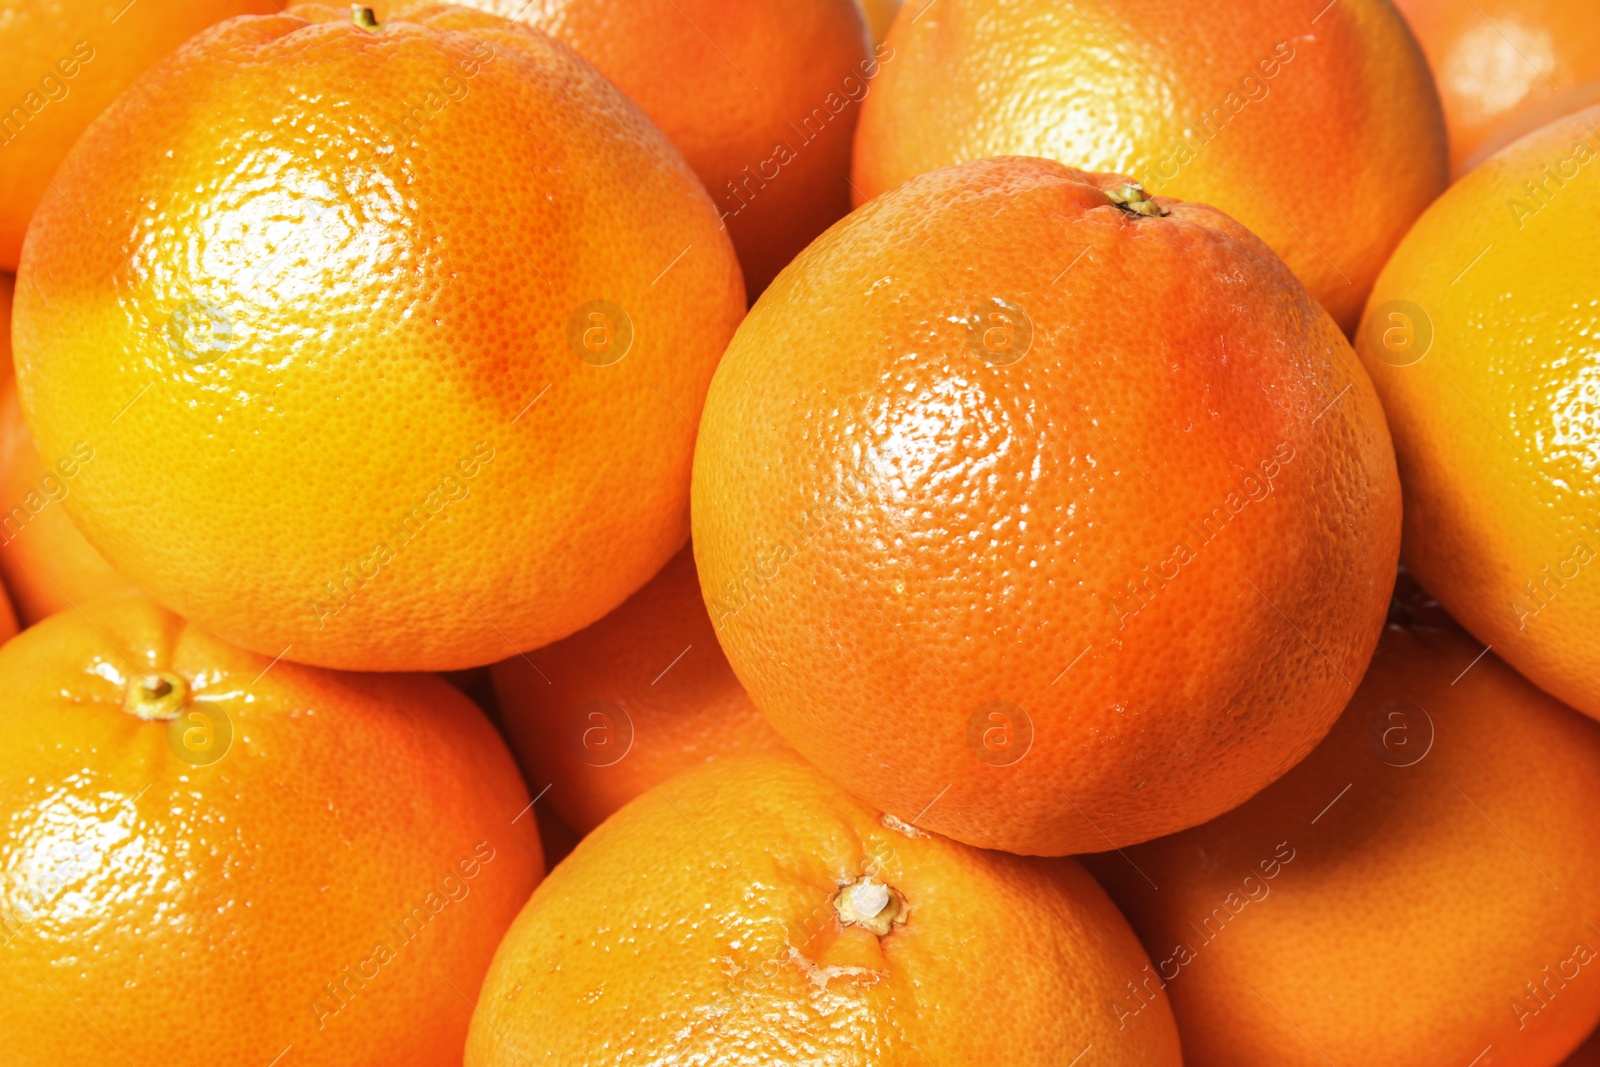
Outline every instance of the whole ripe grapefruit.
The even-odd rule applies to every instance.
[[[807,249],[750,311],[717,371],[703,416],[693,484],[694,550],[713,625],[736,674],[781,735],[844,787],[900,818],[979,846],[1054,855],[1128,844],[1202,822],[1244,801],[1311,751],[1353,692],[1383,624],[1398,550],[1400,496],[1390,443],[1372,386],[1339,329],[1262,241],[1212,207],[1147,197],[1124,177],[1086,174],[1047,160],[1012,157],[974,162],[918,177],[856,212]]]
[[[1164,1001],[1122,1028],[1107,1006],[1114,990],[1149,964],[1125,921],[1076,861],[1028,859],[974,849],[907,827],[857,803],[792,753],[734,757],[691,771],[634,800],[585,839],[531,898],[502,943],[486,981],[468,1041],[466,1067],[506,1067],[538,1061],[612,1067],[642,1063],[797,1063],[863,1067],[990,1063],[1061,1066],[1093,1049],[1086,1063],[1177,1067],[1178,1037]]]
[[[57,612],[103,597],[134,592],[134,588],[88,543],[67,514],[61,501],[71,494],[78,474],[95,456],[88,442],[45,463],[27,430],[13,380],[0,385],[0,574],[24,625],[29,625]]]
[[[1417,577],[1463,625],[1537,685],[1591,716],[1600,716],[1600,648],[1592,628],[1600,609],[1600,385],[1600,342],[1595,331],[1600,309],[1589,263],[1600,229],[1592,204],[1600,192],[1600,113],[1597,107],[1560,121],[1502,151],[1461,179],[1418,221],[1378,280],[1356,344],[1387,410],[1406,498],[1404,554]]]
[[[1402,614],[1386,632],[1359,691],[1329,736],[1303,763],[1244,806],[1198,828],[1090,861],[1138,929],[1155,964],[1123,1001],[1128,1012],[1163,985],[1177,1015],[1190,1067],[1381,1063],[1401,1067],[1460,1063],[1553,1067],[1581,1041],[1600,1017],[1600,935],[1591,923],[1600,912],[1600,825],[1587,816],[1600,804],[1600,727],[1534,688],[1462,631],[1405,621]]]
[[[1590,0],[1395,0],[1413,30],[1435,74],[1449,134],[1452,173],[1459,175],[1513,140],[1565,115],[1600,100],[1600,21]]]
[[[877,65],[859,0],[740,0],[465,0],[465,4],[524,22],[571,46],[632,98],[671,139],[704,183],[735,245],[752,299],[812,239],[850,210],[849,178],[851,146],[861,101]]]
[[[1244,0],[1222,4],[1207,0],[1027,0],[999,5],[986,0],[943,0],[895,23],[887,42],[892,51],[863,106],[853,167],[857,203],[920,173],[984,156],[1043,155],[1083,169],[1130,174],[1152,193],[1214,204],[1259,234],[1283,258],[1347,333],[1354,328],[1372,281],[1412,221],[1445,186],[1447,145],[1438,99],[1425,60],[1389,0]]]
[[[66,502],[93,545],[138,587],[227,640],[266,654],[351,669],[450,669],[488,663],[562,637],[601,617],[655,573],[686,541],[693,429],[712,370],[745,305],[735,254],[697,178],[647,117],[589,65],[540,33],[491,15],[443,6],[373,27],[331,8],[307,7],[282,16],[233,20],[193,39],[146,74],[85,133],[54,179],[59,191],[35,215],[20,271],[14,333],[22,402],[42,453],[53,457],[86,440],[97,453]]]
[[[47,3],[7,2],[0,18],[0,54],[7,59],[0,73],[0,245],[0,270],[15,271],[29,217],[48,191],[52,173],[85,128],[138,75],[191,36],[217,22],[241,14],[269,14],[282,6],[267,0],[188,0],[182,3],[129,3],[125,0],[51,0]]]
[[[140,598],[106,600],[44,621],[0,649],[8,708],[0,723],[0,1030],[6,1034],[7,1063],[27,1067],[97,1067],[122,1062],[184,1066],[286,1062],[313,1065],[459,1065],[473,996],[501,936],[543,874],[538,837],[514,762],[481,712],[433,675],[352,675],[272,661],[226,645]]]
[[[691,550],[686,547],[651,581],[605,618],[565,640],[497,664],[492,671],[509,742],[535,791],[549,785],[548,801],[571,828],[585,834],[633,797],[697,764],[731,755],[787,747],[753,704],[723,656],[702,599]]]

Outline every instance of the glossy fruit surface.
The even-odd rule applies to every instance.
[[[714,626],[736,674],[781,735],[844,787],[898,817],[974,845],[1047,855],[1095,850],[1193,826],[1243,801],[1309,753],[1347,702],[1383,625],[1398,547],[1400,497],[1387,432],[1371,385],[1338,328],[1264,243],[1207,206],[1145,198],[1122,177],[1086,174],[1043,159],[983,160],[923,176],[866,205],[811,246],[771,287],[745,320],[718,369],[702,420],[693,487],[694,552]]]
[[[850,209],[849,176],[852,139],[868,79],[877,69],[858,0],[739,0],[466,0],[466,4],[526,23],[573,47],[635,101],[669,136],[704,183],[736,247],[752,298],[811,240]]]
[[[1415,33],[1435,74],[1449,131],[1452,172],[1459,175],[1511,141],[1573,111],[1600,101],[1600,24],[1591,0],[1397,0],[1396,4]]]
[[[83,130],[118,94],[142,72],[191,36],[215,23],[240,14],[270,14],[281,6],[265,0],[188,0],[184,2],[130,3],[125,0],[9,0],[0,7],[0,54],[6,58],[0,74],[0,174],[0,270],[15,271],[26,227],[36,205],[49,193],[51,175]]]
[[[1346,332],[1354,328],[1372,281],[1412,221],[1445,186],[1446,140],[1437,94],[1420,50],[1387,0],[1245,0],[1220,4],[1206,0],[1027,0],[999,5],[987,0],[942,0],[919,18],[898,19],[886,44],[894,51],[864,104],[853,167],[857,202],[935,168],[993,155],[1034,155],[1057,159],[1073,167],[1130,174],[1152,193],[1213,204],[1249,227],[1278,252]]]
[[[1114,990],[1149,964],[1125,922],[1077,862],[1035,860],[972,849],[904,826],[856,803],[792,753],[726,759],[682,775],[630,803],[578,845],[529,902],[502,944],[485,984],[467,1046],[466,1067],[552,1062],[604,1067],[649,1063],[799,1063],[862,1067],[994,1063],[1057,1066],[1092,1049],[1093,1063],[1163,1067],[1179,1065],[1178,1039],[1164,1001],[1122,1028],[1108,1006]]]
[[[653,579],[608,616],[567,639],[495,665],[493,673],[508,737],[535,791],[550,787],[546,798],[567,825],[584,835],[638,794],[698,764],[726,756],[786,747],[743,690],[721,651],[702,600],[691,551],[687,546]]]
[[[1593,632],[1600,605],[1600,298],[1592,284],[1591,251],[1600,240],[1600,219],[1591,208],[1600,191],[1600,119],[1599,108],[1568,117],[1514,144],[1461,179],[1419,220],[1379,279],[1356,343],[1387,411],[1406,497],[1404,554],[1416,576],[1462,624],[1530,680],[1580,710],[1600,718],[1600,645]]]
[[[714,365],[745,306],[737,261],[704,190],[662,133],[589,65],[543,35],[487,14],[442,6],[368,29],[344,11],[309,6],[283,16],[236,20],[195,38],[143,77],[88,130],[54,179],[63,192],[34,217],[19,278],[14,335],[21,401],[43,455],[58,456],[85,440],[96,452],[66,503],[95,547],[138,587],[226,639],[264,654],[352,669],[451,669],[491,662],[569,634],[614,608],[683,546],[695,419]]]
[[[1583,1039],[1600,1015],[1600,936],[1591,923],[1600,909],[1600,824],[1582,815],[1600,806],[1600,727],[1537,690],[1462,631],[1408,623],[1389,626],[1357,695],[1326,741],[1280,781],[1244,806],[1202,827],[1091,861],[1134,923],[1156,963],[1124,1001],[1124,1010],[1138,1012],[1138,989],[1166,989],[1183,1033],[1185,1061],[1190,1067],[1383,1063],[1400,1067],[1477,1063],[1506,1067],[1554,1067]]]
[[[171,1065],[271,1064],[276,1056],[310,1065],[458,1066],[474,994],[502,934],[543,874],[539,843],[525,789],[505,748],[481,713],[445,683],[431,675],[353,675],[276,662],[229,647],[140,598],[106,600],[44,621],[0,649],[0,672],[8,697],[0,729],[0,1024],[8,1066],[99,1067],[112,1063]]]

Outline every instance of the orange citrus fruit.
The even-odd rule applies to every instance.
[[[1445,185],[1447,143],[1437,95],[1418,46],[1387,0],[1244,0],[1222,4],[1206,0],[1023,0],[998,6],[986,0],[942,0],[919,17],[897,19],[886,44],[893,49],[863,106],[853,170],[858,201],[870,198],[918,173],[976,158],[1012,154],[1046,156],[1075,167],[1131,174],[1152,193],[1214,204],[1256,232],[1282,257],[1347,332],[1354,328],[1371,283],[1408,226]]]
[[[471,703],[433,675],[352,675],[272,661],[228,646],[141,598],[114,598],[45,620],[0,649],[0,673],[9,697],[0,725],[0,860],[0,1018],[9,1064],[96,1067],[123,1062],[181,1067],[216,1064],[459,1066],[473,997],[501,936],[542,875],[540,847],[524,786],[502,741]]]
[[[505,937],[485,982],[468,1042],[466,1067],[508,1067],[537,1061],[607,1067],[644,1063],[806,1063],[850,1067],[988,1063],[1062,1065],[1092,1049],[1085,1063],[1177,1067],[1179,1042],[1164,1000],[1123,1026],[1108,1008],[1111,992],[1149,965],[1127,924],[1076,861],[1028,859],[968,848],[863,808],[793,754],[771,753],[732,758],[689,772],[636,799],[588,836],[536,892]]]
[[[1600,609],[1600,480],[1600,430],[1596,307],[1588,264],[1600,230],[1591,204],[1600,191],[1600,107],[1561,120],[1506,149],[1462,178],[1417,222],[1377,282],[1357,344],[1387,411],[1405,492],[1405,557],[1417,577],[1461,623],[1537,685],[1580,710],[1600,718],[1600,648],[1592,628]]]
[[[857,211],[808,248],[755,305],[722,359],[704,411],[693,485],[694,549],[711,618],[736,674],[781,735],[834,779],[878,807],[970,844],[1045,855],[1098,850],[1193,826],[1242,802],[1310,752],[1350,697],[1383,624],[1398,550],[1400,496],[1388,434],[1369,380],[1338,328],[1267,246],[1219,210],[1146,196],[1126,178],[1074,171],[1050,160],[1011,158],[978,161],[920,176]]]
[[[73,489],[74,482],[86,463],[93,463],[93,449],[86,442],[47,464],[39,454],[26,427],[13,381],[0,385],[0,574],[25,626],[52,614],[98,598],[136,591],[84,538],[60,503]]]
[[[1289,774],[1244,806],[1202,827],[1091,861],[1141,934],[1154,966],[1124,999],[1124,1011],[1137,1012],[1142,998],[1164,990],[1176,1013],[1190,1067],[1353,1064],[1553,1067],[1591,1031],[1600,1015],[1600,938],[1592,922],[1600,912],[1600,824],[1587,815],[1600,807],[1600,727],[1537,690],[1460,630],[1398,622],[1389,627],[1356,696],[1325,742]]]
[[[743,689],[723,656],[702,599],[691,550],[686,547],[651,581],[605,618],[563,641],[495,665],[493,674],[507,736],[535,791],[549,786],[548,801],[565,823],[583,835],[636,795],[699,763],[730,755],[786,747]]]
[[[7,2],[0,17],[0,54],[7,58],[0,74],[0,248],[0,270],[15,270],[25,230],[36,204],[49,192],[51,174],[86,127],[139,74],[191,36],[217,22],[240,14],[268,14],[281,6],[266,0],[197,0],[181,3],[134,3],[123,0],[53,0],[49,3]]]
[[[1600,26],[1592,0],[1395,0],[1415,34],[1435,74],[1449,134],[1452,171],[1459,175],[1513,140],[1581,107],[1600,101]]]
[[[384,24],[310,5],[284,16],[236,19],[197,36],[147,73],[90,127],[54,177],[58,190],[34,216],[19,276],[14,332],[21,399],[42,454],[59,457],[85,441],[96,451],[65,502],[92,544],[140,589],[233,643],[270,655],[353,669],[457,669],[549,643],[594,621],[650,578],[685,543],[694,426],[712,370],[745,305],[738,264],[704,189],[659,129],[591,66],[542,34],[488,14],[443,6]]]
[[[850,210],[849,179],[851,145],[862,98],[877,67],[859,0],[740,0],[465,0],[466,4],[525,22],[571,46],[639,104],[672,140],[702,180],[732,238],[752,297],[819,233]]]

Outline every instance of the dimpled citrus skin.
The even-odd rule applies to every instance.
[[[850,210],[849,177],[852,139],[868,78],[874,71],[867,25],[857,0],[740,0],[466,0],[466,4],[532,25],[574,48],[633,99],[669,136],[704,183],[736,247],[752,298],[819,233]]]
[[[1496,155],[1457,182],[1409,233],[1376,285],[1357,345],[1387,411],[1406,497],[1404,555],[1419,580],[1466,627],[1534,683],[1589,715],[1600,717],[1600,646],[1593,634],[1600,608],[1600,417],[1596,379],[1600,372],[1600,298],[1590,281],[1588,254],[1600,237],[1592,205],[1600,189],[1600,107],[1557,122]]]
[[[886,43],[893,51],[864,104],[854,159],[854,195],[859,203],[919,173],[975,158],[1011,154],[1047,156],[1076,167],[1130,174],[1155,194],[1214,204],[1248,226],[1278,252],[1347,333],[1354,327],[1372,281],[1411,222],[1445,186],[1446,140],[1436,90],[1417,45],[1387,0],[1241,0],[1084,0],[1071,4],[1034,0],[998,5],[986,0],[941,0],[918,18],[898,18]]]
[[[467,1045],[466,1067],[500,1067],[537,1062],[613,1067],[643,1063],[826,1064],[847,1067],[986,1064],[1063,1065],[1092,1048],[1084,1063],[1177,1067],[1178,1038],[1164,1000],[1122,1030],[1107,1005],[1116,988],[1149,964],[1125,922],[1079,865],[1069,860],[1033,860],[970,849],[934,835],[893,829],[792,754],[732,757],[682,775],[634,800],[585,839],[533,896],[502,943],[484,985]],[[842,926],[833,903],[840,887],[866,876],[900,896],[905,918],[880,936],[859,925]]]
[[[84,455],[93,463],[92,452],[70,452],[45,463],[32,440],[23,417],[14,382],[7,380],[0,388],[0,571],[23,625],[29,625],[55,613],[98,598],[137,591],[82,536],[59,501],[71,492]]]
[[[684,545],[694,424],[713,367],[745,304],[737,261],[706,194],[674,148],[635,106],[564,45],[488,14],[444,7],[366,30],[345,11],[308,7],[293,15],[235,20],[196,37],[142,78],[88,130],[54,179],[60,190],[34,216],[19,277],[14,332],[22,404],[44,455],[87,441],[96,451],[66,503],[93,545],[142,590],[227,639],[260,653],[350,669],[451,669],[491,662],[573,633],[624,600]]]
[[[1587,815],[1600,805],[1600,727],[1538,691],[1493,655],[1458,629],[1399,623],[1388,628],[1354,700],[1324,743],[1285,777],[1243,807],[1197,829],[1089,861],[1140,931],[1177,1015],[1189,1066],[1381,1064],[1409,1067],[1478,1063],[1495,1067],[1553,1067],[1585,1037],[1600,1016],[1600,936],[1591,924],[1600,909],[1600,825]]]
[[[0,672],[8,697],[0,728],[0,1027],[14,1067],[98,1067],[117,1062],[170,1065],[269,1064],[278,1056],[307,1065],[459,1066],[472,997],[501,936],[543,874],[540,846],[523,784],[497,733],[471,703],[434,675],[350,675],[270,660],[229,647],[140,597],[102,601],[40,623],[0,650]],[[173,722],[142,719],[124,710],[125,680],[165,671],[188,683],[189,703]]]
[[[585,834],[633,797],[684,770],[727,755],[787,748],[751,701],[722,654],[701,597],[691,549],[686,547],[653,579],[605,618],[565,640],[495,665],[493,676],[508,739],[535,790],[551,784],[547,800],[571,828]]]
[[[920,177],[859,210],[806,250],[752,309],[721,363],[703,415],[693,487],[694,547],[707,606],[734,671],[782,736],[847,789],[900,817],[972,844],[1046,855],[1094,850],[1192,826],[1241,802],[1292,766],[1326,731],[1359,679],[1384,618],[1398,545],[1400,499],[1386,430],[1369,382],[1338,329],[1262,242],[1213,208],[1166,200],[1166,218],[1128,215],[1102,191],[1126,182],[1036,159],[983,160]],[[983,343],[1003,344],[1003,316],[1031,319],[1031,347],[1016,361],[991,365]],[[1032,743],[1007,746],[1004,731],[1031,723]]]
[[[48,191],[50,176],[87,125],[139,74],[195,33],[235,15],[273,13],[280,5],[264,0],[186,0],[182,3],[129,3],[125,0],[8,0],[0,5],[0,53],[7,60],[0,72],[0,269],[15,270],[30,214]]]
[[[1600,98],[1600,26],[1591,0],[1397,0],[1396,4],[1417,37],[1435,74],[1449,133],[1452,172],[1457,176],[1512,140]]]

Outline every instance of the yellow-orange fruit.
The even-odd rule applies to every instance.
[[[65,503],[92,544],[140,589],[226,639],[257,652],[346,669],[461,669],[554,641],[601,617],[655,573],[685,543],[694,423],[716,361],[745,307],[737,260],[703,187],[659,129],[590,65],[541,33],[485,13],[441,5],[373,27],[362,13],[306,5],[282,16],[235,19],[194,38],[142,77],[87,130],[53,179],[60,192],[36,212],[22,259],[14,328],[20,398],[43,455],[58,456],[84,441],[96,450]]]
[[[1189,1067],[1324,1067],[1330,1063],[1430,1067],[1443,1064],[1554,1067],[1583,1039],[1600,1015],[1600,857],[1600,823],[1587,815],[1600,808],[1600,727],[1537,690],[1459,629],[1397,623],[1388,629],[1354,700],[1328,737],[1303,763],[1247,804],[1202,827],[1091,861],[1141,934],[1155,964],[1124,996],[1123,1011],[1138,1015],[1142,998],[1164,988],[1177,1016]]]
[[[1564,115],[1600,101],[1600,20],[1592,0],[1395,0],[1413,30],[1435,74],[1448,129],[1452,170],[1457,176],[1512,141]]]
[[[1012,157],[974,162],[920,176],[857,211],[808,248],[755,304],[719,365],[703,416],[693,484],[694,550],[710,614],[734,671],[781,735],[843,786],[898,817],[979,846],[1053,855],[1122,845],[1197,824],[1242,802],[1310,752],[1350,697],[1383,624],[1398,550],[1400,496],[1388,434],[1371,384],[1336,325],[1261,240],[1210,206],[1146,198],[1127,179],[1072,170],[1052,161]]]
[[[686,773],[631,802],[578,845],[530,900],[501,945],[485,983],[467,1045],[466,1067],[504,1067],[535,1062],[621,1067],[644,1063],[827,1064],[836,1067],[998,1063],[1029,1067],[1080,1062],[1135,1067],[1178,1067],[1178,1037],[1164,1001],[1122,1027],[1108,1006],[1114,990],[1149,964],[1125,921],[1076,861],[1028,859],[972,849],[898,823],[855,802],[791,752],[725,759]]]
[[[750,296],[757,295],[800,250],[850,208],[849,178],[852,138],[869,77],[877,70],[859,0],[738,0],[464,0],[465,4],[524,22],[571,46],[639,104],[680,149],[709,192],[736,247]]]
[[[686,547],[651,581],[605,618],[567,639],[495,665],[493,674],[506,733],[533,789],[549,789],[546,800],[579,835],[587,833],[629,800],[680,772],[715,758],[787,747],[745,693],[721,651],[702,600],[691,550]]]
[[[1079,0],[1064,5],[1055,0],[940,0],[917,16],[897,19],[886,43],[891,51],[865,102],[857,136],[853,180],[858,203],[928,170],[982,157],[1012,154],[1046,156],[1083,169],[1131,174],[1154,194],[1213,204],[1247,226],[1277,251],[1346,332],[1353,330],[1373,280],[1408,226],[1446,184],[1446,137],[1438,97],[1422,53],[1388,0]]]
[[[1404,555],[1415,576],[1467,628],[1534,683],[1587,714],[1600,718],[1600,645],[1593,626],[1600,613],[1600,396],[1600,323],[1592,270],[1593,249],[1600,243],[1600,218],[1592,208],[1600,191],[1600,107],[1560,120],[1506,149],[1464,176],[1416,223],[1378,280],[1356,344],[1387,412],[1405,494]]]
[[[86,442],[48,463],[40,456],[24,421],[13,381],[7,380],[0,387],[0,573],[22,623],[27,626],[50,615],[102,597],[135,592],[134,588],[85,540],[62,506],[84,464],[93,462],[93,447]]]
[[[111,599],[45,620],[0,649],[0,681],[8,697],[0,723],[0,961],[0,1025],[8,1066],[101,1067],[116,1063],[181,1067],[288,1062],[318,1067],[459,1067],[473,995],[506,928],[543,874],[540,847],[524,786],[502,741],[469,701],[432,675],[353,675],[273,661],[226,645],[140,598]]]
[[[25,230],[36,204],[48,194],[51,175],[83,130],[140,73],[194,34],[219,21],[241,14],[269,14],[282,6],[267,0],[186,0],[182,2],[132,3],[127,0],[51,0],[44,2],[10,2],[0,12],[0,55],[6,58],[0,73],[0,246],[0,270],[15,271]],[[145,136],[160,137],[160,130],[148,129]]]

